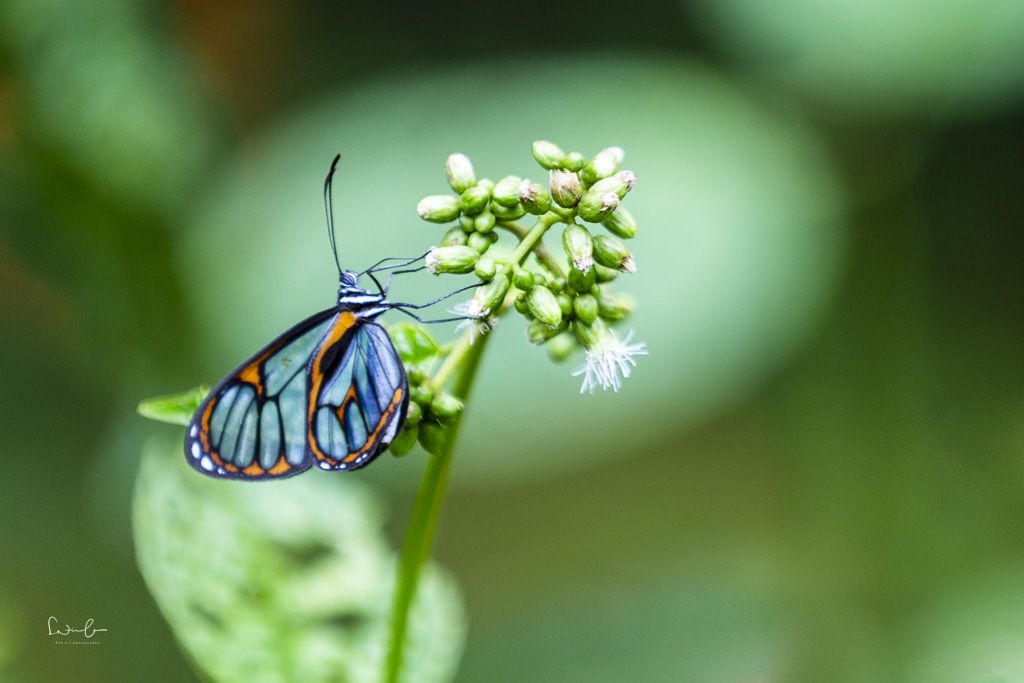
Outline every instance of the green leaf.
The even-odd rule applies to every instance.
[[[190,390],[178,394],[162,396],[143,400],[137,407],[137,411],[140,415],[155,420],[172,424],[188,425],[192,417],[209,391],[207,387],[201,385]]]
[[[439,351],[440,347],[430,334],[420,326],[403,322],[388,326],[389,333],[404,363],[411,365],[419,364],[436,355]]]
[[[6,681],[12,680],[10,668],[12,663],[19,654],[24,644],[23,622],[19,623],[23,615],[11,593],[7,591],[5,587],[0,587],[0,678]]]
[[[395,557],[383,536],[383,514],[378,500],[355,477],[325,475],[315,470],[293,479],[262,483],[220,481],[197,474],[184,463],[177,443],[159,438],[146,447],[136,488],[133,509],[134,535],[141,574],[185,652],[208,679],[221,683],[317,683],[321,682],[376,683],[381,680],[388,635]],[[435,566],[427,566],[411,618],[404,682],[442,683],[453,679],[466,631],[461,597],[453,581]]]

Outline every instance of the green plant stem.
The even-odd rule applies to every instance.
[[[439,453],[430,455],[418,489],[402,548],[392,609],[390,640],[386,662],[385,683],[399,683],[410,609],[414,600],[421,569],[429,555],[443,503],[449,472],[458,434],[464,415],[463,410],[450,426],[444,445]],[[481,357],[491,335],[484,335],[474,345],[468,332],[458,341],[433,378],[434,386],[441,387],[454,375],[451,393],[465,404],[472,388]],[[549,213],[540,217],[534,227],[520,236],[520,241],[512,255],[512,263],[521,264],[550,227],[560,219],[555,213]]]
[[[391,620],[391,636],[386,665],[386,683],[398,683],[401,670],[409,613],[416,591],[422,566],[429,555],[441,510],[453,453],[464,410],[450,426],[447,438],[441,451],[430,456],[418,489],[401,554]],[[463,365],[450,393],[465,403],[471,390],[482,353],[488,339],[486,335],[476,343],[460,345],[453,350],[442,369]],[[443,383],[440,371],[434,382],[439,385]]]
[[[564,273],[557,259],[545,248],[543,244],[537,244],[533,247],[533,251],[542,265],[549,270],[554,277],[559,278],[564,277]],[[513,221],[499,221],[497,225],[515,234],[520,240],[524,240],[530,231],[526,228]],[[549,227],[558,220],[558,216],[550,217],[554,214],[546,214],[541,220],[549,217],[549,221],[545,224]]]
[[[465,355],[468,351],[471,344],[469,335],[463,335],[452,348],[446,357],[444,362],[432,379],[432,383],[434,387],[439,389],[443,387],[463,361]]]

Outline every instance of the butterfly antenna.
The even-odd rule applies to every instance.
[[[333,177],[342,154],[335,155],[331,163],[330,168],[324,183],[324,200],[327,228],[330,244],[340,279],[342,273],[336,245],[333,217],[332,190],[332,185]]]

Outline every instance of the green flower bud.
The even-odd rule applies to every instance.
[[[573,322],[573,331],[576,337],[584,348],[591,348],[596,345],[600,338],[600,332],[598,326],[584,324],[580,321]]]
[[[441,247],[466,245],[467,236],[461,227],[454,227],[446,231],[441,240],[440,245]]]
[[[572,208],[579,202],[583,193],[583,188],[578,176],[572,172],[558,169],[550,171],[549,176],[551,195],[556,203],[565,208]]]
[[[422,369],[415,366],[407,368],[407,376],[411,385],[417,385],[425,381],[426,375]],[[409,414],[411,414],[412,405],[415,405],[411,403],[409,409],[407,412],[407,420]]]
[[[572,314],[573,310],[573,299],[567,292],[561,292],[557,294],[558,305],[564,317]]]
[[[621,157],[616,152],[622,152],[621,148],[607,148],[598,154],[584,166],[581,172],[582,180],[591,185],[599,180],[610,176],[615,173],[618,165],[621,161]]]
[[[470,160],[465,154],[457,153],[449,155],[445,163],[445,172],[448,182],[452,189],[459,193],[463,192],[477,183],[474,170]]]
[[[509,175],[498,181],[493,190],[492,195],[495,202],[507,207],[515,207],[519,202],[519,186],[522,179],[517,176]]]
[[[445,223],[453,220],[458,217],[459,211],[459,200],[451,195],[432,195],[422,198],[417,206],[417,213],[424,220],[437,223]]]
[[[602,284],[610,282],[616,279],[621,271],[612,268],[608,268],[600,264],[595,263],[596,282]]]
[[[475,216],[484,210],[487,206],[490,200],[490,190],[479,183],[478,184],[465,190],[461,195],[458,202],[459,209],[464,213],[468,215]]]
[[[474,223],[475,231],[482,233],[487,233],[493,230],[496,223],[495,215],[490,210],[484,210],[476,216]]]
[[[613,158],[616,165],[622,164],[625,154],[624,150],[620,147],[616,146],[612,146],[604,149],[598,155],[607,155]]]
[[[433,390],[425,384],[421,384],[412,387],[410,390],[410,399],[421,406],[429,406],[433,398]]]
[[[437,394],[434,398],[431,404],[430,409],[431,414],[441,420],[448,420],[458,415],[462,410],[463,406],[462,402],[449,394],[441,392]]]
[[[598,300],[591,293],[581,294],[574,299],[573,304],[573,308],[576,318],[585,324],[589,325],[594,323],[598,315],[599,307]]]
[[[634,260],[630,252],[621,241],[614,237],[605,235],[600,235],[593,240],[593,255],[596,262],[607,267],[627,272],[635,272],[636,268]]]
[[[424,449],[432,455],[438,455],[444,450],[448,435],[448,430],[439,423],[430,421],[426,421],[421,423],[418,436],[419,442]]]
[[[571,152],[566,154],[563,163],[564,168],[574,172],[580,171],[584,166],[586,162],[585,158],[580,152]]]
[[[611,321],[621,320],[628,316],[633,310],[635,306],[634,302],[630,296],[616,294],[609,292],[604,292],[598,302],[598,312],[601,318]]]
[[[450,246],[434,247],[428,253],[425,259],[425,263],[428,271],[435,275],[447,273],[461,274],[471,272],[473,269],[480,254],[470,246],[460,245]]]
[[[534,215],[540,215],[547,212],[550,209],[552,200],[548,189],[539,183],[534,182],[528,179],[521,180],[519,188],[519,201],[526,211]]]
[[[483,311],[485,315],[496,309],[502,304],[503,300],[511,285],[509,278],[504,272],[498,272],[490,282],[478,288],[474,298],[479,304],[479,310]]]
[[[407,411],[405,425],[418,425],[421,421],[423,417],[423,412],[421,406],[415,402],[410,402]]]
[[[518,219],[526,214],[526,210],[522,205],[517,202],[513,207],[506,207],[496,203],[491,203],[491,210],[498,219],[506,221],[513,221]]]
[[[539,140],[532,143],[532,154],[539,164],[546,169],[552,169],[560,167],[563,163],[566,154],[555,144],[546,140]]]
[[[574,335],[568,332],[563,332],[552,338],[548,342],[546,346],[549,358],[554,362],[561,362],[567,359],[577,347],[578,343]]]
[[[495,185],[494,181],[488,178],[483,178],[477,182],[477,185],[487,190],[489,194],[493,191]]]
[[[486,257],[482,257],[477,260],[474,271],[478,278],[484,281],[491,281],[496,273],[497,266],[492,259]]]
[[[515,310],[525,316],[529,317],[530,314],[527,302],[527,291],[520,291],[514,300],[514,306]]]
[[[586,221],[595,223],[603,221],[607,217],[619,206],[620,200],[617,194],[611,191],[600,193],[590,190],[582,198],[577,208],[577,212],[579,217]]]
[[[459,217],[459,226],[464,233],[469,234],[475,231],[475,217],[467,214],[461,214]]]
[[[602,225],[608,230],[619,237],[627,239],[634,237],[636,233],[636,221],[626,208],[621,205],[602,221]]]
[[[492,241],[489,236],[494,234],[493,231],[490,233],[484,233],[474,232],[467,237],[467,246],[473,249],[480,254],[484,253],[490,248]]]
[[[567,285],[565,278],[547,278],[547,286],[553,291],[557,293],[561,292],[565,290]]]
[[[602,193],[610,191],[615,192],[621,200],[634,185],[636,180],[636,174],[628,170],[624,170],[606,178],[599,180],[592,185],[589,190]]]
[[[395,457],[401,457],[409,453],[415,445],[418,437],[419,429],[418,424],[411,423],[407,420],[388,448],[389,452]],[[412,406],[417,404],[409,404]]]
[[[579,294],[588,293],[596,282],[596,270],[593,265],[585,271],[581,272],[574,268],[569,269],[568,280],[569,288]]]
[[[535,278],[532,272],[523,268],[517,270],[514,276],[513,281],[516,287],[525,291],[530,289],[535,283]]]
[[[534,286],[528,291],[527,304],[530,314],[538,321],[552,327],[556,326],[562,320],[562,312],[555,294],[545,287],[541,286]]]
[[[585,271],[591,268],[594,262],[593,257],[593,240],[588,230],[584,227],[577,224],[568,224],[562,234],[563,247],[568,257],[572,267],[570,270]]]
[[[537,345],[543,344],[566,329],[567,325],[563,322],[558,325],[553,327],[545,324],[538,320],[532,320],[527,328],[527,337],[530,343]]]

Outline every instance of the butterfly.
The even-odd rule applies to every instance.
[[[398,310],[422,322],[447,322],[465,317],[424,321],[407,309],[423,308],[478,285],[464,287],[425,304],[391,303],[385,298],[393,275],[424,269],[406,267],[426,257],[384,259],[361,273],[342,269],[336,248],[331,201],[331,183],[340,155],[333,160],[323,187],[329,239],[340,281],[336,304],[303,320],[272,341],[219,382],[199,406],[188,427],[184,444],[186,459],[198,472],[219,478],[253,480],[284,478],[303,472],[313,466],[332,471],[350,471],[366,466],[388,447],[403,426],[409,401],[409,382],[400,357],[386,330],[375,320],[388,310]],[[358,286],[361,274],[368,274],[379,291],[371,292]],[[383,287],[373,273],[391,270]]]

